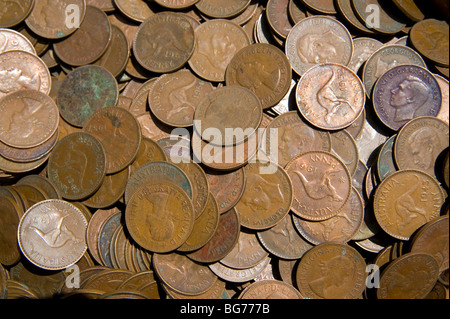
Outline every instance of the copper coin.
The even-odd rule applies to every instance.
[[[261,281],[255,282],[250,285],[242,291],[239,298],[242,299],[303,299],[303,298],[299,291],[291,285],[277,280],[263,280]]]
[[[227,86],[234,85],[242,86],[248,89],[260,99],[261,104],[264,109],[275,105],[282,100],[290,88],[292,73],[291,66],[284,53],[279,49],[273,45],[259,43],[261,44],[253,44],[243,48],[236,53],[230,62],[226,70],[225,78]]]
[[[203,246],[199,249],[186,256],[193,260],[202,263],[211,263],[216,262],[223,258],[233,249],[237,242],[239,237],[240,229],[239,216],[234,208],[219,216],[219,220],[217,228],[211,239]]]
[[[225,72],[228,65],[236,53],[241,49],[249,45],[250,41],[242,27],[235,23],[224,19],[214,19],[203,23],[195,29],[195,48],[192,56],[189,60],[189,65],[194,72],[200,77],[213,82],[221,82],[225,80]]]
[[[156,141],[146,137],[143,137],[137,154],[135,159],[131,165],[131,174],[138,168],[143,165],[149,162],[156,161],[166,161],[167,159],[163,149],[159,145]]]
[[[60,41],[53,44],[54,52],[61,61],[72,66],[79,66],[91,63],[100,58],[107,48],[111,40],[112,31],[111,30],[111,25],[105,13],[101,10],[92,6],[86,6],[86,13],[78,29],[70,36]]]
[[[412,65],[401,65],[393,68],[387,71],[377,81],[373,89],[373,97],[372,99],[376,113],[382,122],[390,128],[397,131],[405,124],[409,121],[420,116],[436,116],[441,108],[442,98],[440,88],[433,74],[424,68]]]
[[[87,225],[87,221],[81,212],[73,205],[65,201],[57,199],[50,199],[38,203],[32,206],[25,214],[22,218],[17,231],[17,237],[21,250],[25,257],[38,267],[51,270],[65,269],[79,260],[87,249],[85,235]]]
[[[421,171],[413,170],[402,170],[394,173],[385,178],[375,190],[374,201],[374,211],[376,219],[382,229],[392,237],[403,240],[408,240],[413,233],[423,225],[435,218],[439,216],[441,207],[444,202],[445,197],[437,181],[429,175]]]
[[[417,65],[423,67],[427,67],[422,57],[417,52],[410,48],[402,45],[394,44],[389,45],[384,45],[377,50],[368,58],[363,67],[362,74],[362,80],[366,89],[366,93],[368,97],[372,97],[373,88],[378,78],[382,76],[385,72],[394,67],[400,65]]]
[[[445,248],[448,242],[449,236],[449,215],[445,216],[442,216],[430,221],[422,227],[420,229],[412,238],[410,252],[419,253],[423,253],[431,255],[435,258],[439,266],[439,273],[449,268],[449,251]]]
[[[337,0],[335,4],[336,8],[339,13],[339,17],[342,17],[343,21],[347,23],[355,30],[359,32],[362,32],[366,34],[373,34],[376,32],[371,29],[369,29],[365,22],[360,20],[356,15],[352,6],[352,0]]]
[[[113,242],[113,236],[116,232],[122,225],[123,214],[122,211],[119,211],[113,215],[108,217],[99,229],[99,233],[97,242],[98,254],[101,260],[101,264],[106,266],[113,269],[112,255],[111,254],[110,247]]]
[[[149,71],[158,73],[171,72],[181,68],[188,60],[194,52],[194,31],[188,20],[181,15],[170,12],[160,12],[146,19],[140,26],[136,34],[133,44],[133,52],[136,59],[140,65]]]
[[[136,190],[130,198],[126,207],[125,220],[128,231],[134,240],[142,247],[153,252],[170,252],[181,246],[191,234],[195,218],[192,202],[188,195],[178,186],[174,184],[160,180],[141,184]]]
[[[0,205],[2,212],[0,219],[3,226],[3,230],[0,234],[0,263],[6,266],[12,265],[18,262],[21,256],[16,236],[19,223],[20,222],[18,213],[13,201],[8,198],[4,196],[0,196]]]
[[[296,100],[298,108],[305,119],[313,125],[319,128],[329,130],[337,130],[347,127],[357,119],[363,110],[365,103],[365,93],[364,86],[360,79],[355,73],[345,66],[338,64],[327,63],[317,65],[306,71],[299,81],[296,90]]]
[[[394,4],[403,12],[403,14],[413,21],[417,22],[421,21],[425,18],[424,14],[421,10],[415,3],[413,0],[393,0]]]
[[[293,203],[291,208],[294,213],[300,217],[308,220],[317,221],[324,220],[335,216],[348,200],[351,192],[351,176],[348,170],[342,161],[336,156],[328,152],[316,151],[312,151],[299,155],[288,163],[285,168],[292,181],[294,192],[294,196]]]
[[[58,39],[66,37],[76,31],[78,27],[77,22],[80,23],[84,20],[85,14],[87,10],[85,1],[81,0],[59,0],[51,2],[47,0],[36,0],[31,12],[25,20],[26,25],[30,28],[30,30],[39,36],[49,39]],[[68,13],[72,14],[70,23],[68,23]]]
[[[45,192],[41,190],[37,187],[32,185],[21,184],[13,186],[15,187],[13,188],[18,192],[20,196],[25,197],[29,205],[30,206],[47,199],[46,196]]]
[[[216,280],[212,287],[203,293],[196,295],[188,295],[182,294],[173,290],[169,286],[163,285],[164,288],[166,293],[172,298],[177,299],[218,299],[223,298],[228,295],[227,294],[225,287],[226,283],[225,281],[218,279],[220,280]]]
[[[375,51],[383,46],[383,43],[375,39],[371,38],[363,37],[358,38],[353,39],[354,50],[352,58],[348,66],[350,69],[356,73],[358,72],[360,68]]]
[[[7,294],[7,281],[8,279],[6,271],[0,262],[0,299],[5,299]]]
[[[216,18],[229,18],[234,16],[240,13],[245,10],[245,8],[249,5],[251,0],[199,0],[195,5],[198,10],[204,14],[211,17]]]
[[[87,289],[94,289],[100,291],[107,292],[111,292],[116,290],[123,282],[135,274],[130,271],[126,270],[122,270],[112,269],[109,268],[91,276],[80,288]]]
[[[58,127],[59,117],[58,109],[54,101],[47,95],[38,91],[32,90],[20,90],[9,94],[0,99],[0,111],[3,115],[0,121],[0,140],[7,145],[17,148],[29,148],[37,146],[48,140],[56,131]]]
[[[8,28],[13,27],[23,21],[30,13],[34,6],[34,0],[20,0],[16,2],[5,3],[1,13],[0,14],[0,27],[4,28]]]
[[[138,122],[132,114],[124,109],[117,107],[103,107],[96,110],[86,121],[83,128],[84,131],[93,135],[100,141],[104,149],[106,157],[106,174],[116,173],[122,170],[132,163],[136,157],[141,143],[141,131]],[[120,154],[116,151],[120,149]]]
[[[110,12],[115,10],[114,4],[114,0],[86,0],[86,4],[89,5],[95,6],[102,10],[106,12]]]
[[[154,10],[151,5],[151,4],[145,1],[141,0],[114,0],[114,4],[121,13],[128,18],[136,22],[141,23],[155,14]]]
[[[376,172],[379,179],[381,181],[391,174],[397,170],[394,160],[394,142],[397,136],[395,133],[394,135],[387,140],[383,145],[378,155],[377,160]]]
[[[282,220],[289,212],[293,198],[293,186],[290,178],[284,169],[280,166],[271,162],[265,163],[257,160],[256,162],[247,164],[244,168],[247,180],[244,192],[241,198],[235,207],[240,217],[241,226],[251,229],[260,230],[272,227]]]
[[[346,243],[352,239],[358,232],[363,222],[364,214],[364,205],[361,197],[354,187],[346,204],[335,216],[323,221],[310,221],[302,219],[296,216],[293,216],[293,221],[296,228],[304,238],[313,244],[316,245],[327,242],[331,242]]]
[[[267,257],[259,263],[253,267],[242,269],[236,269],[226,266],[219,262],[208,265],[211,270],[219,277],[228,282],[237,283],[244,283],[252,280],[263,272],[269,264],[271,260],[271,257]]]
[[[313,248],[306,253],[302,258],[299,263],[296,275],[297,285],[301,294],[306,298],[325,299],[356,299],[360,298],[365,288],[366,274],[366,264],[363,258],[356,249],[345,244],[331,243],[324,243]]]
[[[423,171],[432,176],[435,176],[435,169],[436,161],[441,152],[448,148],[449,142],[449,128],[448,124],[435,117],[418,117],[404,125],[399,132],[395,141],[394,148],[394,157],[396,165],[400,169],[415,169]]]
[[[351,134],[344,130],[337,131],[330,133],[332,144],[332,152],[340,157],[344,163],[347,167],[352,177],[356,172],[359,160],[359,154],[357,146],[355,141]]]
[[[204,140],[219,146],[230,146],[242,143],[254,134],[260,123],[262,118],[262,108],[259,99],[249,90],[243,87],[237,86],[226,86],[217,89],[209,93],[197,106],[194,116],[194,129],[199,136]],[[205,133],[212,132],[209,134]]]
[[[4,29],[0,28],[0,53],[13,50],[19,50],[26,51],[33,54],[36,54],[33,44],[23,35],[21,33],[11,29]]]
[[[155,0],[155,2],[164,7],[172,9],[181,9],[188,8],[192,6],[200,0]]]
[[[48,178],[57,188],[60,192],[63,198],[71,200],[78,200],[86,198],[95,192],[100,186],[105,175],[106,167],[106,162],[105,153],[101,144],[95,137],[87,133],[81,132],[68,135],[57,143],[49,158],[47,169]]]
[[[274,31],[276,35],[284,39],[286,38],[289,32],[294,25],[290,22],[288,12],[289,0],[269,0],[266,7],[266,13],[267,19],[270,25],[272,30]]]
[[[207,266],[199,264],[180,254],[174,253],[169,254],[154,254],[152,259],[154,268],[159,278],[172,289],[180,293],[187,295],[197,295],[206,291],[212,287],[217,280],[217,277]]]
[[[0,98],[4,97],[7,94],[20,90],[35,90],[45,94],[49,94],[51,87],[51,78],[48,68],[42,60],[34,54],[24,51],[15,50],[13,51],[7,51],[0,54]]]
[[[304,19],[297,23],[292,29],[286,39],[285,51],[288,58],[294,71],[300,75],[302,75],[310,68],[317,64],[324,63],[338,63],[346,66],[351,60],[353,52],[353,45],[351,35],[344,25],[332,18],[324,16],[312,16]]]
[[[411,43],[418,52],[437,65],[447,67],[449,66],[448,55],[449,57],[449,26],[447,22],[433,19],[426,19],[414,24],[414,25],[410,32],[410,37]]]
[[[61,199],[61,196],[58,190],[52,183],[48,178],[40,175],[26,175],[19,179],[16,184],[17,185],[25,184],[39,187],[39,189],[43,190],[48,197],[47,199]]]
[[[377,290],[377,297],[380,299],[422,299],[429,293],[435,284],[439,274],[439,267],[436,260],[430,255],[421,253],[407,253],[396,259],[387,266],[381,274],[379,286]]]
[[[111,73],[102,67],[93,65],[87,65],[75,69],[68,74],[61,84],[56,101],[62,117],[70,124],[77,127],[83,127],[90,116],[98,109],[107,106],[115,106],[118,96],[118,88],[117,81]]]
[[[2,156],[0,156],[0,169],[5,172],[12,173],[22,173],[31,171],[39,167],[46,162],[50,155],[51,154],[48,154],[38,159],[28,162],[20,162],[12,161],[7,159]]]
[[[187,69],[183,69],[171,74],[165,74],[161,76],[155,81],[149,94],[148,101],[151,112],[162,122],[168,125],[178,127],[188,127],[193,125],[194,115],[197,105],[214,89],[211,84],[200,79]]]
[[[136,33],[139,27],[139,24],[129,19],[125,16],[119,13],[115,14],[108,15],[108,19],[110,20],[111,25],[115,25],[115,26],[119,27],[124,34],[127,39],[127,40],[131,51],[131,47]]]
[[[438,83],[441,90],[442,98],[442,102],[440,112],[435,116],[442,120],[448,124],[449,124],[449,107],[450,103],[449,94],[449,84],[448,80],[441,76],[436,74],[434,75]]]

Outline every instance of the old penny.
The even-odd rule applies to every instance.
[[[5,3],[0,14],[0,28],[9,28],[15,26],[21,22],[29,15],[33,8],[36,0],[20,0],[16,2],[11,2]]]
[[[283,39],[285,39],[291,29],[292,29],[293,25],[289,19],[288,9],[290,0],[268,0],[266,8],[266,16],[269,24],[271,28],[275,34]]]
[[[247,282],[253,279],[262,273],[266,268],[269,264],[272,259],[268,256],[260,262],[255,266],[249,268],[241,269],[236,269],[226,266],[220,262],[212,263],[207,266],[219,277],[229,282],[238,283],[242,283]]]
[[[208,16],[215,18],[229,18],[237,15],[245,10],[250,4],[251,0],[199,0],[194,6],[202,13]]]
[[[376,32],[366,26],[365,22],[360,20],[357,16],[352,6],[352,0],[338,0],[334,2],[340,18],[341,16],[343,20],[347,24],[352,27],[353,30],[367,34],[373,34]]]
[[[0,28],[0,53],[13,50],[20,50],[30,52],[28,53],[36,54],[35,48],[31,42],[21,33],[11,29],[6,29]]]
[[[303,298],[299,291],[291,285],[286,283],[282,281],[271,279],[273,280],[266,280],[258,281],[253,283],[243,290],[239,297],[241,299],[303,299]]]
[[[359,152],[355,141],[351,134],[344,129],[344,130],[335,131],[330,134],[331,138],[332,146],[332,152],[340,157],[344,163],[347,167],[349,171],[352,176],[354,175],[357,169],[359,160]]]
[[[142,0],[114,0],[114,4],[117,9],[126,17],[137,23],[141,23],[155,14],[152,4]]]
[[[383,46],[383,43],[375,39],[366,37],[359,37],[353,39],[354,50],[351,61],[349,62],[348,66],[353,72],[357,73],[361,67],[367,60],[375,51]]]
[[[449,81],[443,77],[439,75],[434,74],[435,77],[438,83],[441,90],[442,98],[442,102],[440,110],[436,117],[442,120],[448,124],[449,124],[449,107],[450,103],[449,94]]]
[[[155,141],[151,139],[146,137],[142,137],[140,146],[137,154],[135,159],[130,166],[131,168],[131,173],[133,173],[136,169],[145,164],[149,162],[156,161],[166,161],[167,159],[164,151],[159,144]]]
[[[0,234],[0,263],[6,266],[12,265],[16,263],[20,260],[21,256],[16,236],[18,227],[20,221],[18,212],[14,203],[13,200],[5,196],[0,196],[0,205],[2,212],[0,216],[0,220],[3,226],[3,230]]]
[[[16,185],[26,184],[39,187],[39,189],[43,190],[48,197],[47,199],[61,199],[61,196],[57,188],[52,184],[48,178],[40,175],[35,175],[32,174],[24,176],[17,181]]]
[[[393,0],[393,2],[398,8],[400,10],[404,13],[403,14],[413,21],[417,22],[422,21],[425,17],[424,13],[421,10],[416,4],[413,0]]]
[[[394,161],[394,143],[397,137],[397,134],[392,135],[383,145],[378,153],[376,171],[378,178],[381,181],[391,174],[397,170],[396,165]]]

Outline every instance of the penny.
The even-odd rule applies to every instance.
[[[123,219],[123,215],[122,211],[117,211],[114,215],[110,216],[104,221],[99,229],[99,234],[97,240],[97,247],[98,255],[101,261],[101,264],[106,266],[113,269],[112,257],[110,251],[110,246],[113,241],[113,236],[116,231],[121,225],[122,219]]]
[[[368,116],[364,121],[362,129],[359,136],[355,140],[358,148],[359,154],[359,158],[365,165],[372,166],[369,162],[371,158],[374,151],[387,140],[390,134],[387,133],[380,129],[375,123],[371,121],[369,123]]]
[[[190,142],[189,137],[171,135],[170,137],[165,137],[158,140],[157,143],[163,150],[167,157],[170,162],[177,163],[187,163],[191,162],[191,157]]]
[[[362,22],[356,15],[353,9],[352,4],[352,0],[336,0],[336,8],[339,13],[339,16],[342,17],[344,22],[350,26],[355,30],[367,34],[374,34],[375,32],[366,26],[366,23]]]
[[[352,0],[352,6],[357,17],[370,29],[372,29],[380,33],[389,35],[399,33],[406,25],[405,19],[406,20],[392,2],[385,2],[377,0],[357,0],[359,1]],[[377,10],[378,14],[376,23],[372,22],[373,18],[369,15],[372,13],[374,7],[378,8]]]
[[[47,167],[47,172],[49,180],[55,185],[60,192],[63,198],[71,200],[80,200],[88,197],[96,191],[100,186],[105,175],[106,165],[105,153],[101,144],[95,137],[87,133],[81,132],[68,135],[58,142],[50,155]]]
[[[7,281],[8,279],[6,270],[4,268],[0,262],[0,299],[5,299],[7,294]]]
[[[61,196],[57,188],[52,184],[48,178],[38,175],[31,175],[33,174],[24,176],[17,181],[16,185],[26,184],[27,185],[34,185],[38,187],[39,187],[39,189],[43,190],[48,197],[48,199],[61,199]]]
[[[449,268],[449,257],[448,250],[445,249],[449,236],[449,215],[445,216],[442,216],[430,221],[422,227],[420,229],[412,238],[410,252],[417,253],[423,253],[431,255],[436,259],[439,267],[439,273]]]
[[[308,220],[317,221],[324,220],[335,216],[348,200],[351,192],[351,177],[349,171],[341,160],[331,153],[320,151],[312,151],[297,156],[286,165],[285,169],[292,181],[294,192],[294,198],[291,208],[294,213],[300,217]]]
[[[153,266],[159,278],[172,289],[177,292],[187,295],[197,295],[205,292],[213,286],[217,280],[217,276],[206,266],[195,262],[183,255],[175,253],[169,254],[153,254]]]
[[[35,90],[45,94],[49,94],[51,86],[51,78],[48,68],[42,60],[34,54],[25,51],[15,50],[7,51],[0,54],[0,98],[1,98],[10,93],[20,90]]]
[[[378,177],[380,181],[384,180],[386,177],[398,170],[397,169],[394,160],[394,142],[396,139],[397,135],[395,134],[389,138],[383,145],[378,155],[377,160],[377,166],[376,172]]]
[[[375,191],[374,200],[374,211],[377,222],[386,233],[395,238],[403,240],[408,240],[413,233],[423,225],[440,215],[440,210],[445,198],[439,184],[434,178],[427,174],[417,170],[400,170],[390,175],[382,181]]]
[[[190,71],[185,68],[174,73],[162,75],[155,81],[149,94],[148,101],[151,111],[160,121],[168,125],[178,127],[188,127],[193,125],[194,115],[196,108],[201,101],[213,90],[213,86],[209,83],[202,80],[197,77]]]
[[[383,46],[383,43],[377,40],[372,38],[361,37],[359,38],[354,38],[353,40],[354,50],[352,58],[348,66],[351,70],[357,73],[361,67],[367,60],[375,51]]]
[[[181,9],[188,8],[192,6],[200,0],[155,0],[155,2],[164,7],[172,9]]]
[[[421,67],[412,65],[401,65],[393,68],[387,71],[377,81],[373,89],[373,102],[376,113],[382,122],[387,126],[393,130],[398,130],[409,121],[420,116],[436,116],[439,112],[442,100],[440,88],[433,74]]]
[[[447,190],[450,186],[449,177],[449,151],[447,151],[447,153],[444,158],[444,162],[442,170],[443,177],[445,185],[447,188]]]
[[[352,124],[345,128],[345,130],[355,139],[355,143],[360,136],[363,132],[366,116],[365,107],[358,117]]]
[[[197,262],[204,263],[211,263],[216,262],[223,258],[234,248],[238,241],[240,232],[240,227],[239,216],[234,208],[220,215],[217,227],[215,232],[211,239],[203,246],[199,249],[188,254],[187,257]]]
[[[226,70],[225,76],[226,86],[237,85],[247,88],[258,97],[263,108],[266,109],[279,103],[286,94],[290,88],[292,76],[291,66],[284,53],[274,45],[260,43],[258,44],[253,44],[243,48],[236,53],[230,62]]]
[[[95,6],[102,10],[106,12],[110,12],[115,10],[114,4],[114,0],[86,0],[86,4],[89,5]]]
[[[335,6],[333,0],[303,0],[302,2],[310,9],[317,12],[325,14],[332,15],[336,14],[336,11]]]
[[[283,259],[292,260],[302,258],[303,254],[314,246],[312,245],[301,237],[295,228],[292,219],[292,214],[290,213],[284,217],[282,221],[277,224],[273,227],[266,230],[260,231],[257,232],[258,239],[263,247],[275,256]]]
[[[0,28],[0,54],[7,51],[18,50],[26,51],[33,54],[36,54],[33,44],[23,35],[21,33],[11,29],[6,29]]]
[[[200,77],[209,81],[216,82],[221,82],[225,80],[225,72],[228,65],[237,52],[250,44],[249,38],[241,26],[233,22],[222,19],[214,19],[203,23],[195,29],[195,48],[191,58],[188,61],[190,68]],[[201,0],[195,5],[197,6],[205,0]],[[245,1],[239,1],[240,4]],[[232,3],[234,1],[226,1]]]
[[[151,139],[146,137],[142,137],[141,143],[137,154],[135,159],[131,165],[130,164],[132,174],[136,169],[145,164],[149,162],[158,161],[166,161],[167,159],[164,151],[158,143]]]
[[[412,46],[422,55],[427,59],[440,66],[447,67],[449,66],[448,58],[449,54],[449,26],[446,22],[433,19],[426,19],[414,24],[414,25],[410,32],[410,38]]]
[[[289,2],[288,8],[288,12],[290,20],[292,21],[294,25],[301,20],[302,20],[307,17],[306,16],[306,9],[302,2],[291,0]]]
[[[120,299],[118,300],[125,299],[150,299],[144,294],[139,292],[131,291],[121,291],[117,290],[112,292],[108,292],[100,296],[99,299]]]
[[[256,162],[247,164],[244,168],[247,181],[243,195],[235,207],[240,217],[240,222],[242,226],[251,229],[260,230],[272,227],[282,220],[289,212],[293,198],[293,189],[291,180],[284,169],[278,165],[270,162],[266,163],[257,160]]]
[[[134,21],[139,23],[144,21],[149,18],[155,14],[154,10],[152,9],[152,5],[142,0],[114,0],[114,4],[120,12],[128,18]]]
[[[114,106],[118,98],[118,87],[117,82],[113,75],[103,67],[92,65],[87,65],[75,69],[68,74],[61,84],[56,101],[60,111],[61,116],[70,124],[77,127],[83,127],[88,119],[97,110],[106,106]]]
[[[191,234],[193,227],[195,218],[192,202],[187,194],[178,186],[174,184],[160,180],[156,183],[150,182],[140,184],[130,198],[126,207],[125,220],[127,228],[132,238],[143,248],[153,252],[170,252],[181,246]]]
[[[356,249],[344,244],[332,243],[325,243],[314,247],[303,256],[299,263],[296,275],[297,285],[300,292],[305,298],[326,299],[356,299],[360,298],[365,288],[366,274],[366,264],[363,258]]]
[[[338,155],[347,167],[349,171],[352,176],[354,175],[357,169],[359,158],[358,149],[355,141],[351,135],[346,129],[330,133],[332,145],[332,153]]]
[[[192,198],[192,187],[191,182],[183,171],[175,165],[171,163],[162,161],[156,161],[152,162],[149,162],[141,166],[133,172],[128,181],[125,191],[124,199],[127,204],[129,200],[141,183],[145,183],[147,181],[166,181],[177,185],[185,191],[190,198]]]
[[[438,83],[441,90],[442,98],[442,102],[440,110],[436,117],[442,120],[448,124],[449,124],[449,105],[450,101],[449,96],[449,84],[448,80],[439,75],[434,74],[436,75],[434,75]]]
[[[434,117],[418,117],[404,125],[399,132],[395,141],[394,150],[394,156],[396,165],[401,169],[415,169],[423,171],[432,176],[435,176],[435,167],[436,161],[440,153],[448,147],[449,131],[449,126],[444,122]]]
[[[250,285],[243,290],[239,297],[241,299],[303,299],[303,298],[299,291],[293,287],[293,286],[278,280],[264,280],[255,282]]]
[[[20,162],[12,161],[7,159],[2,156],[0,156],[0,169],[6,172],[11,173],[22,173],[31,171],[39,167],[46,162],[50,155],[51,154],[48,154],[38,159],[28,162]]]
[[[0,140],[4,143],[12,147],[24,149],[38,146],[51,138],[58,128],[59,114],[58,109],[54,101],[47,95],[38,91],[32,90],[19,90],[0,98],[0,111],[3,115],[0,121]]]
[[[317,64],[324,63],[338,63],[346,66],[351,60],[353,52],[353,45],[351,35],[344,25],[332,18],[325,16],[312,16],[304,19],[297,23],[292,29],[286,39],[285,51],[288,58],[294,71],[301,76],[310,68]]]
[[[20,222],[18,213],[13,201],[8,198],[4,196],[0,196],[0,206],[2,211],[1,218],[2,225],[4,225],[3,230],[0,234],[0,263],[6,266],[12,265],[16,263],[20,260],[21,256],[16,236],[19,223]]]
[[[302,219],[296,216],[293,216],[293,221],[296,228],[304,238],[308,240],[312,244],[316,245],[327,242],[331,242],[346,243],[352,239],[358,232],[363,222],[364,214],[364,207],[362,199],[354,187],[347,202],[337,215],[326,220],[322,221],[310,221]]]
[[[410,19],[416,22],[422,21],[425,17],[423,12],[420,9],[415,3],[413,0],[394,0],[393,2],[402,12],[406,16]]]
[[[111,25],[105,13],[96,7],[90,6],[86,6],[86,13],[80,25],[73,34],[62,40],[53,44],[54,52],[61,61],[72,66],[79,66],[89,64],[100,58],[107,49],[112,37]]]
[[[435,259],[431,256],[427,254],[417,253],[407,253],[391,262],[381,274],[380,278],[379,287],[377,290],[377,295],[378,299],[422,299],[429,293],[434,286],[439,275],[439,268]]]
[[[91,277],[87,279],[84,285],[80,285],[81,288],[86,289],[94,289],[100,291],[107,292],[111,292],[116,290],[122,283],[124,281],[131,277],[134,273],[130,271],[126,270],[122,270],[112,269],[109,268],[91,276]]]
[[[4,8],[3,6],[2,11],[0,14],[0,28],[8,28],[13,27],[17,25],[21,22],[29,15],[32,10],[34,6],[34,0],[19,0],[21,1],[4,3]]]
[[[298,108],[303,117],[313,125],[319,128],[329,130],[337,130],[347,127],[357,119],[363,110],[365,103],[365,93],[364,86],[359,77],[352,71],[348,68],[342,65],[333,63],[325,63],[314,66],[304,73],[298,83],[296,90],[296,100]]]
[[[46,199],[46,194],[36,186],[22,184],[20,185],[15,184],[14,188],[19,194],[21,196],[25,197],[29,205],[30,206],[31,206]]]
[[[194,31],[188,20],[181,15],[170,12],[160,12],[151,16],[140,25],[133,42],[133,52],[139,64],[147,70],[155,73],[171,72],[181,68],[190,58],[194,51]]]
[[[17,234],[17,239],[21,250],[26,258],[38,267],[50,270],[55,270],[64,269],[75,263],[80,259],[87,249],[85,237],[87,222],[82,213],[73,205],[63,200],[55,199],[48,199],[40,202],[32,206],[23,216],[18,227]]]
[[[377,50],[368,58],[363,67],[362,74],[362,80],[366,89],[366,93],[368,97],[372,97],[373,88],[378,78],[382,76],[388,70],[400,65],[417,65],[423,67],[427,67],[422,57],[417,52],[410,48],[402,45],[394,44],[390,45],[385,45]]]
[[[267,19],[270,25],[272,30],[274,31],[276,35],[284,39],[286,38],[290,30],[292,29],[293,25],[289,20],[288,9],[289,4],[290,0],[269,0],[266,7],[266,13]]]
[[[237,15],[245,10],[249,5],[251,0],[199,0],[194,6],[202,13],[208,16],[215,18],[229,18]]]
[[[219,262],[214,263],[207,265],[212,271],[214,273],[220,278],[228,282],[237,283],[242,283],[247,282],[253,279],[262,273],[270,262],[272,258],[267,257],[259,263],[253,267],[242,269],[236,269],[226,266]]]
[[[227,293],[225,289],[226,282],[219,279],[215,281],[212,287],[203,293],[196,295],[188,295],[182,294],[173,290],[169,286],[163,285],[164,290],[171,298],[176,299],[227,299]]]

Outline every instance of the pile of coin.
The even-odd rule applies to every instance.
[[[0,298],[184,299],[275,298],[300,299],[394,299],[423,298],[448,299],[449,222],[448,218],[449,162],[449,46],[448,3],[436,0],[424,7],[418,1],[338,0],[153,0],[7,0],[0,10],[0,180]]]

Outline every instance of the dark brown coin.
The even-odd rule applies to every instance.
[[[95,137],[87,133],[81,132],[68,135],[58,142],[50,156],[47,168],[48,179],[55,185],[60,192],[62,197],[71,200],[78,200],[86,198],[95,192],[100,186],[105,175],[106,167],[106,162],[105,153],[101,144]]]
[[[147,137],[143,137],[141,141],[140,147],[135,159],[131,165],[131,174],[138,168],[143,165],[149,162],[156,161],[166,161],[167,159],[164,151],[159,144],[155,141]]]
[[[246,288],[242,292],[239,297],[241,299],[303,299],[303,298],[299,291],[291,285],[288,284],[282,281],[274,280],[261,280],[253,283]]]
[[[169,72],[179,69],[186,63],[191,56],[194,50],[194,31],[188,20],[181,15],[170,12],[160,12],[150,17],[141,24],[136,34],[133,44],[133,53],[140,65],[149,71],[158,73]]]
[[[145,1],[141,0],[114,0],[114,4],[117,9],[126,17],[136,22],[140,23],[144,21],[155,14],[154,9],[152,9],[153,6],[149,3]]]
[[[15,2],[7,2],[3,3],[2,11],[0,14],[0,28],[9,28],[15,26],[21,22],[29,15],[33,8],[36,0],[20,0]]]
[[[16,184],[17,185],[25,184],[27,185],[36,186],[40,189],[45,192],[45,194],[48,198],[46,199],[58,199],[62,198],[58,190],[49,179],[43,176],[39,175],[27,175],[18,180]]]
[[[114,291],[126,280],[131,277],[134,273],[130,271],[126,270],[122,270],[112,269],[108,268],[108,269],[102,271],[89,277],[83,285],[79,285],[84,289],[94,289],[100,291],[106,292],[110,292]]]
[[[112,260],[113,258],[111,254],[110,247],[113,241],[113,237],[116,232],[116,230],[120,228],[122,224],[123,215],[122,211],[117,211],[116,213],[108,217],[104,222],[99,229],[99,233],[98,237],[97,246],[98,255],[102,262],[101,264],[106,266],[113,269],[113,264]]]
[[[250,0],[199,0],[195,5],[198,10],[204,14],[211,17],[216,18],[229,18],[235,16],[240,13],[244,11],[246,7],[250,4]]]
[[[114,106],[118,98],[118,87],[117,82],[113,75],[103,67],[93,65],[89,65],[76,68],[68,74],[61,84],[57,97],[57,104],[60,110],[61,116],[72,125],[78,127],[83,127],[89,117],[98,109],[107,106]]]
[[[3,229],[0,233],[0,263],[6,266],[12,265],[19,261],[20,257],[20,252],[16,236],[19,223],[19,216],[16,208],[12,200],[4,196],[0,196],[0,205],[2,213],[0,217],[1,224],[3,225]]]
[[[398,8],[400,10],[410,19],[416,22],[422,21],[425,17],[424,13],[421,10],[416,4],[414,0],[393,0],[393,2]]]
[[[332,152],[339,156],[347,167],[349,171],[352,176],[354,175],[357,169],[359,160],[359,155],[358,148],[354,139],[351,134],[345,129],[338,131],[331,132]]]
[[[289,0],[269,0],[266,7],[266,16],[269,24],[271,28],[275,33],[275,34],[283,39],[286,38],[293,25],[290,21],[288,12]]]
[[[4,268],[0,262],[0,299],[5,299],[7,294],[7,281],[8,279],[6,270]]]
[[[373,92],[373,102],[375,110],[378,116],[383,123],[390,128],[396,131],[409,121],[420,116],[436,116],[441,108],[442,98],[440,87],[432,73],[426,69],[415,65],[399,65],[387,71],[379,78],[374,87]]]
[[[379,179],[381,181],[388,176],[393,173],[397,170],[394,160],[394,142],[397,136],[395,133],[394,135],[387,140],[383,145],[378,155],[377,160],[377,167],[376,172]]]
[[[356,15],[353,8],[352,7],[352,0],[338,0],[334,3],[336,3],[336,8],[340,15],[344,20],[346,22],[354,29],[358,31],[362,32],[366,34],[374,34],[375,32],[367,27],[365,23],[360,20]]]
[[[111,30],[111,25],[105,13],[101,10],[92,6],[86,6],[86,13],[78,29],[68,37],[58,42],[53,45],[54,52],[60,60],[72,66],[79,66],[91,63],[100,58],[107,48],[111,40],[112,31]]]

